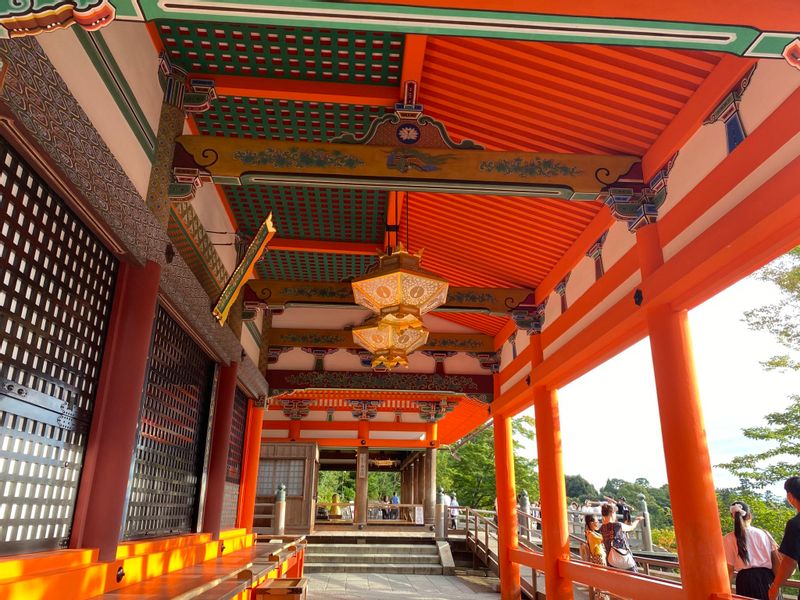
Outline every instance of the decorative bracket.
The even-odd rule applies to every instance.
[[[711,124],[721,120],[724,124],[726,133],[728,150],[729,153],[735,149],[747,136],[742,123],[739,111],[739,105],[742,97],[749,84],[757,65],[754,65],[750,70],[738,83],[734,88],[722,101],[706,120],[704,121],[704,125]]]
[[[485,353],[481,352],[477,353],[469,352],[469,356],[478,359],[479,363],[481,367],[488,370],[492,373],[499,373],[501,353],[499,352],[489,352]]]
[[[537,305],[535,301],[533,292],[525,301],[521,303],[511,312],[511,316],[515,323],[518,329],[524,330],[529,334],[540,334],[544,321],[544,313],[548,299]]]
[[[366,421],[374,419],[377,415],[377,408],[383,403],[379,400],[349,400],[352,408],[352,415],[355,420]]]
[[[395,105],[393,113],[387,113],[373,120],[365,134],[359,138],[348,132],[332,139],[331,143],[387,146],[413,148],[444,148],[465,150],[469,149],[482,150],[483,146],[467,139],[457,143],[450,138],[443,123],[423,114],[423,106],[417,103],[418,85],[416,81],[405,81],[403,100]],[[411,160],[415,157],[413,150],[409,150],[406,160]]]
[[[275,364],[283,353],[290,351],[293,347],[277,346],[269,346],[268,351],[267,364]]]
[[[585,255],[594,261],[595,269],[595,282],[604,274],[604,266],[602,258],[602,249],[608,234],[607,230],[598,239],[587,251]]]
[[[429,423],[433,423],[442,419],[447,413],[452,411],[456,407],[456,403],[443,398],[443,399],[436,401],[419,401],[417,402],[422,420]]]
[[[310,401],[306,400],[290,399],[281,399],[281,404],[284,415],[294,421],[300,420],[308,416],[310,409]]]

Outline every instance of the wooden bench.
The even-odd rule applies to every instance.
[[[301,539],[288,542],[260,543],[201,563],[110,592],[96,598],[105,597],[130,600],[144,598],[151,600],[169,599],[184,600],[228,600],[241,594],[267,577],[272,571],[279,570],[281,564],[305,547],[305,539]]]

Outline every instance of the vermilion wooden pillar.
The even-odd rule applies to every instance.
[[[566,494],[562,455],[560,421],[557,396],[556,391],[537,385],[533,390],[535,414],[536,437],[539,471],[543,550],[545,559],[545,577],[546,595],[549,600],[563,600],[573,598],[572,582],[559,574],[559,561],[569,559],[569,538]],[[529,340],[532,351],[532,367],[540,364],[543,358],[540,335],[532,335]]]
[[[238,368],[238,363],[232,362],[229,366],[220,366],[218,384],[208,471],[208,481],[203,521],[203,531],[211,533],[214,540],[219,539],[224,498],[224,493],[227,463],[230,441],[231,429]]]
[[[546,595],[547,599],[564,600],[573,598],[572,582],[559,575],[559,561],[569,560],[569,539],[565,485],[562,457],[560,422],[556,391],[536,386],[534,394],[536,437],[539,467],[540,492],[543,546],[545,561],[545,575]]]
[[[124,512],[131,461],[136,441],[137,426],[147,367],[153,322],[155,315],[161,268],[157,263],[149,262],[143,267],[121,262],[117,275],[114,297],[84,463],[72,531],[71,548],[94,547],[100,550],[99,558],[103,561],[114,561],[125,516]]]
[[[687,598],[708,598],[715,594],[730,595],[730,590],[715,492],[693,360],[687,312],[663,305],[648,308],[646,294],[644,299],[657,393],[664,451],[683,587]],[[649,277],[664,261],[656,225],[648,225],[637,231],[637,244],[643,278]]]
[[[245,446],[241,472],[241,478],[237,517],[237,527],[247,529],[248,533],[252,532],[253,522],[261,448],[261,437],[263,421],[264,407],[256,406],[255,401],[251,400],[248,406],[248,411],[245,438]]]
[[[521,594],[519,564],[512,562],[509,551],[518,548],[518,540],[515,483],[512,431],[510,417],[494,415],[493,419],[498,521],[498,559],[500,575],[501,596],[502,600],[520,600]]]

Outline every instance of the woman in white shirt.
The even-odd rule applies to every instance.
[[[738,500],[729,507],[734,521],[734,531],[724,536],[724,546],[729,575],[736,573],[736,591],[737,595],[758,599],[768,600],[768,590],[774,578],[772,569],[773,557],[777,552],[777,544],[769,533],[752,525],[752,514],[747,503]]]

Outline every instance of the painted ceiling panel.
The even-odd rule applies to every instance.
[[[194,115],[199,132],[205,135],[232,137],[259,138],[277,140],[325,142],[345,132],[366,133],[372,120],[383,115],[386,111],[385,107],[261,98],[245,98],[238,96],[222,96],[213,102],[210,111]]]
[[[375,243],[379,247],[383,243],[388,196],[386,192],[381,191],[328,188],[308,188],[281,186],[225,186],[223,189],[239,229],[249,234],[254,233],[269,211],[273,212],[273,222],[280,238]]]
[[[285,280],[333,282],[341,282],[360,275],[375,261],[375,257],[358,255],[342,255],[307,252],[268,251],[258,264],[257,273],[259,278]]]
[[[158,32],[171,60],[191,74],[220,74],[287,79],[382,85],[398,85],[401,71],[404,35],[395,33],[341,31],[305,28],[256,26],[224,23],[203,24],[177,21],[160,21],[158,25]]]

